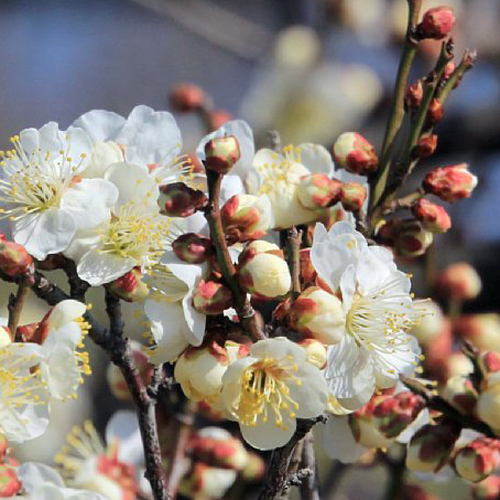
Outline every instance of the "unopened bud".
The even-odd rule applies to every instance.
[[[467,415],[472,415],[475,408],[478,397],[478,394],[474,386],[469,378],[462,376],[453,376],[447,380],[446,384],[442,391],[442,398],[461,413]]]
[[[210,112],[209,118],[210,124],[212,130],[217,130],[229,121],[233,119],[233,115],[226,110],[221,109],[217,109]]]
[[[431,127],[441,121],[444,115],[444,107],[442,103],[438,98],[433,98],[429,106],[426,117],[426,127]]]
[[[303,207],[313,210],[330,206],[338,202],[340,198],[340,191],[342,184],[340,181],[330,178],[325,174],[317,173],[302,178],[297,188],[297,193],[299,201]]]
[[[421,137],[413,150],[413,157],[419,159],[425,158],[429,157],[434,154],[437,148],[438,138],[437,134],[428,134]]]
[[[500,423],[499,419],[500,411],[500,384],[497,383],[487,388],[480,393],[479,396],[476,407],[476,413],[479,418],[493,429],[494,429],[496,433],[500,432]]]
[[[289,292],[292,283],[289,269],[287,264],[283,258],[281,250],[276,245],[258,240],[247,245],[244,250],[240,255],[239,261],[240,263],[238,275],[241,286],[249,293],[265,299],[271,299],[284,295]]]
[[[400,222],[397,227],[395,238],[395,250],[399,255],[407,257],[417,257],[423,255],[427,250],[433,241],[433,234],[424,228],[421,223],[415,220],[406,220]]]
[[[172,244],[172,248],[176,256],[182,261],[193,264],[199,264],[205,262],[213,253],[213,246],[210,239],[205,236],[193,233],[187,233],[178,237]]]
[[[437,280],[437,288],[441,295],[449,299],[462,300],[472,300],[478,296],[482,288],[482,283],[478,274],[472,266],[464,262],[460,262],[451,265],[439,273]]]
[[[217,427],[206,427],[199,430],[191,439],[187,446],[188,450],[192,453],[196,460],[211,466],[240,471],[245,467],[248,457],[247,451],[240,440],[234,437],[227,430]]]
[[[221,210],[221,218],[225,233],[231,242],[242,242],[262,238],[273,225],[271,204],[267,196],[260,197],[244,194],[239,194],[231,197],[225,204]]]
[[[215,171],[220,174],[227,174],[238,160],[240,159],[240,149],[238,141],[235,136],[226,136],[212,139],[205,144],[205,156],[206,154],[205,165],[207,170]]]
[[[124,275],[108,284],[107,287],[110,292],[117,297],[128,302],[132,302],[143,301],[149,294],[149,289],[147,284],[142,281],[142,274],[138,268],[135,268]]]
[[[497,500],[500,495],[500,477],[495,475],[491,475],[475,485],[472,491],[472,496],[473,500]]]
[[[496,373],[500,373],[500,353],[497,351],[482,351],[477,358],[477,362],[483,376],[484,377],[488,377],[488,375]]]
[[[24,247],[21,245],[12,241],[2,240],[4,241],[0,241],[0,271],[12,278],[18,277],[23,275],[32,274],[34,270],[33,260]]]
[[[421,345],[426,345],[438,336],[442,328],[443,318],[443,313],[438,304],[430,300],[420,301],[415,302],[414,306],[417,314],[418,320],[414,326],[411,333],[415,336]]]
[[[266,467],[264,461],[261,456],[256,453],[251,451],[247,451],[248,456],[247,458],[247,462],[244,469],[241,471],[241,475],[244,480],[249,481],[258,481],[262,479],[264,475]]]
[[[169,94],[169,99],[170,105],[173,111],[182,112],[188,112],[200,109],[205,105],[207,99],[204,91],[199,86],[189,83],[182,83],[175,86]]]
[[[421,222],[423,228],[434,233],[446,233],[451,227],[451,219],[445,208],[428,201],[428,200],[421,198],[412,206],[412,212],[416,219]]]
[[[346,132],[339,136],[334,145],[333,151],[336,162],[343,168],[350,172],[355,174],[366,175],[373,173],[378,169],[378,160],[374,146],[367,141],[361,134],[354,132]]]
[[[207,199],[205,195],[202,191],[193,189],[182,182],[167,184],[160,187],[160,194],[158,202],[162,214],[171,217],[187,217],[192,215],[201,208],[206,205]]]
[[[310,287],[303,291],[299,296],[292,304],[290,310],[290,325],[306,337],[315,339],[326,344],[335,344],[341,341],[345,333],[345,324],[346,316],[339,298],[325,291],[318,287]]]
[[[408,446],[406,460],[406,467],[412,471],[419,472],[437,472],[448,460],[453,450],[455,443],[459,436],[460,431],[460,427],[451,423],[444,423],[436,425],[427,424],[415,433]]]
[[[348,211],[360,211],[367,197],[367,189],[359,183],[352,182],[348,182],[343,184],[340,191],[340,200],[344,209]]]
[[[453,10],[447,6],[439,6],[441,7],[431,8],[425,12],[421,23],[417,27],[417,32],[420,38],[425,39],[429,38],[437,40],[440,40],[449,35],[455,24],[456,20]]]
[[[492,350],[500,353],[500,315],[495,313],[482,313],[484,314],[467,315],[463,315],[458,318],[454,325],[454,331],[459,337],[468,340],[481,350]]]
[[[460,351],[455,351],[450,354],[446,359],[446,372],[448,378],[458,376],[466,377],[473,373],[474,367],[470,358]]]
[[[233,297],[229,288],[222,284],[214,281],[210,281],[200,280],[196,286],[192,297],[193,306],[196,310],[204,314],[211,315],[215,315],[222,314],[227,309],[231,307],[233,302]]]
[[[14,469],[8,465],[0,464],[0,497],[5,498],[14,498],[18,492],[22,489],[22,483],[18,480],[17,475]]]
[[[179,486],[179,492],[183,495],[193,500],[202,499],[212,499],[217,500],[223,498],[226,492],[236,480],[237,474],[234,470],[208,466],[202,462],[194,462],[191,469],[183,478]]]
[[[112,394],[119,400],[124,401],[132,401],[132,396],[129,390],[126,382],[119,368],[113,363],[109,363],[106,373],[107,382]],[[138,342],[132,340],[130,341],[132,357],[142,380],[146,386],[151,383],[153,372],[153,367],[149,362],[148,356],[143,352],[142,347]]]
[[[423,95],[423,85],[421,80],[419,80],[408,87],[406,91],[405,99],[405,103],[406,109],[410,111],[414,111],[420,107],[422,101]]]
[[[308,286],[314,283],[316,279],[317,273],[312,263],[310,255],[310,248],[300,249],[299,255],[300,259],[300,277],[303,290]]]
[[[327,349],[323,343],[314,339],[309,338],[299,341],[298,344],[305,350],[308,362],[315,366],[320,370],[325,368],[327,360]]]
[[[222,344],[212,340],[208,344],[200,347],[189,347],[178,359],[175,365],[174,375],[176,380],[180,385],[185,395],[192,401],[205,401],[209,404],[214,403],[219,397],[222,385],[222,377],[230,363],[249,354],[249,349],[246,345],[231,341],[226,341]]]
[[[447,63],[444,70],[442,77],[441,76],[442,81],[447,81],[452,75],[456,68],[456,63],[452,60]]]
[[[451,203],[460,199],[469,198],[477,183],[477,177],[470,173],[467,164],[463,163],[456,165],[434,169],[425,176],[423,183],[423,187],[426,192],[436,195],[444,201]]]
[[[475,483],[480,481],[491,475],[500,464],[500,441],[491,438],[483,437],[478,438],[459,449],[455,456],[454,463],[455,469],[458,475],[462,478]]]

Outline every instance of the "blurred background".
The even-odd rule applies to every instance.
[[[157,109],[168,109],[168,91],[178,82],[191,82],[204,88],[212,97],[215,107],[251,123],[259,146],[265,145],[266,129],[279,129],[284,143],[317,142],[330,147],[341,132],[357,129],[376,145],[380,145],[406,22],[406,0],[253,0],[249,2],[228,0],[0,0],[0,145],[7,146],[9,136],[27,127],[39,127],[49,121],[57,121],[64,130],[83,112],[101,107],[126,116],[135,105],[145,104]],[[467,161],[481,181],[472,198],[450,208],[454,226],[447,235],[438,236],[432,265],[437,269],[459,260],[467,260],[477,268],[483,280],[483,293],[466,309],[470,312],[498,312],[500,305],[500,219],[500,19],[499,0],[424,0],[424,9],[445,3],[454,7],[458,20],[454,36],[458,60],[466,47],[478,49],[479,61],[447,102],[444,120],[436,128],[439,138],[437,154],[420,166],[414,177],[417,184],[426,168]],[[30,458],[51,457],[62,441],[61,431],[93,411],[83,390],[79,402],[71,403],[73,418],[64,409],[50,436],[37,448],[29,444]],[[179,116],[187,153],[193,150],[205,130],[196,116]],[[426,42],[416,63],[412,80],[424,75],[432,66],[440,42]],[[346,498],[377,498],[372,487],[368,495],[356,479],[345,485]],[[109,399],[109,393],[98,374],[92,379],[94,398]],[[110,415],[102,404],[97,420],[101,429]],[[24,320],[39,320],[42,306]],[[2,297],[6,297],[9,288],[4,284]],[[93,299],[98,308],[102,298]]]

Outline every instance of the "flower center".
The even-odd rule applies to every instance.
[[[69,155],[69,140],[66,149],[56,153],[39,149],[28,155],[21,147],[18,135],[11,138],[15,149],[5,152],[0,152],[0,157],[4,158],[0,164],[6,171],[7,179],[0,179],[0,201],[10,208],[0,210],[0,217],[8,217],[12,220],[16,220],[30,214],[43,211],[60,206],[61,199],[77,177],[76,173],[79,169],[86,155],[82,154],[79,161],[75,163]]]
[[[286,431],[286,428],[283,423],[283,412],[288,413],[288,418],[296,418],[295,412],[300,405],[289,396],[290,390],[287,384],[294,383],[300,386],[302,381],[293,374],[298,370],[298,365],[287,359],[285,362],[269,358],[265,358],[247,367],[242,376],[240,398],[237,411],[239,422],[244,425],[251,426],[257,426],[260,419],[263,423],[267,422],[270,414],[274,418],[276,426]]]

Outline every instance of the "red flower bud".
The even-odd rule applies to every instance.
[[[441,121],[444,115],[444,109],[443,105],[439,99],[435,98],[431,101],[428,109],[426,119],[426,127],[431,127]]]
[[[149,288],[142,280],[142,274],[138,268],[135,268],[124,275],[108,284],[107,287],[110,292],[117,297],[128,302],[143,301],[149,294]]]
[[[200,280],[195,289],[192,300],[193,302],[193,307],[200,312],[209,315],[214,315],[221,314],[226,309],[230,308],[233,302],[232,292],[223,284],[211,281]]]
[[[472,415],[476,405],[478,397],[478,394],[470,379],[464,376],[456,375],[448,379],[445,386],[442,391],[442,397],[453,407],[463,414],[468,415]]]
[[[21,490],[22,486],[21,482],[18,479],[15,470],[11,467],[4,464],[0,464],[0,497],[4,498],[5,497],[15,497],[17,493]]]
[[[197,264],[205,262],[213,253],[213,247],[210,239],[202,235],[191,233],[187,233],[178,237],[172,244],[173,251],[178,258],[185,262],[193,264]]]
[[[168,184],[160,187],[160,194],[158,202],[160,206],[161,213],[170,217],[187,217],[192,215],[206,204],[207,200],[206,196],[202,191],[193,189],[181,182]]]
[[[500,372],[500,353],[496,351],[482,351],[477,358],[477,362],[482,373],[485,378],[488,374]]]
[[[469,198],[473,190],[477,184],[477,177],[472,174],[468,171],[468,165],[464,163],[460,164],[434,169],[429,172],[424,179],[423,186],[426,192],[436,195],[444,201],[450,202],[465,198]]]
[[[308,286],[314,284],[316,279],[317,273],[312,263],[310,255],[310,248],[300,249],[299,255],[300,259],[300,276],[302,287],[300,288],[304,289]]]
[[[470,300],[476,298],[480,293],[482,286],[481,280],[479,276],[472,266],[464,262],[460,262],[449,266],[438,275],[437,282],[437,290],[445,297],[460,300]]]
[[[412,153],[414,158],[426,158],[432,155],[436,150],[437,146],[438,136],[434,134],[430,134],[428,135],[422,136],[419,140]]]
[[[446,65],[443,73],[442,78],[443,81],[447,81],[451,76],[455,70],[456,68],[456,63],[453,61],[449,61]]]
[[[406,109],[410,111],[414,111],[420,107],[422,101],[423,93],[423,85],[421,80],[418,81],[409,86],[406,91],[405,99],[405,103]]]
[[[204,107],[207,99],[205,92],[199,86],[189,83],[182,83],[175,86],[170,93],[169,98],[170,105],[173,110],[179,112],[190,112]]]
[[[348,211],[360,211],[367,197],[367,191],[365,187],[358,183],[352,182],[342,184],[340,192],[340,200],[344,209]]]
[[[478,482],[491,475],[500,464],[500,440],[483,437],[474,440],[465,446],[459,449],[455,457],[454,463],[457,474],[464,479],[473,482]]]
[[[345,132],[337,140],[334,145],[333,151],[336,162],[343,168],[352,173],[357,174],[366,175],[372,173],[378,169],[378,159],[374,148],[361,134],[354,132]]]
[[[497,500],[500,495],[500,477],[491,475],[482,481],[476,484],[472,490],[472,494],[473,500]]]
[[[430,202],[422,198],[415,203],[412,208],[412,212],[416,219],[420,221],[423,228],[434,233],[446,233],[451,227],[451,220],[445,208]]]
[[[33,258],[31,257],[23,246],[12,241],[2,240],[0,243],[0,271],[11,278],[15,278],[23,275],[32,274],[34,270]]]
[[[212,139],[205,144],[205,156],[206,154],[205,165],[207,170],[215,171],[220,174],[227,174],[238,160],[239,160],[241,155],[238,140],[233,136],[226,136]]]
[[[326,207],[331,206],[338,202],[340,197],[340,191],[342,184],[339,180],[331,179],[325,174],[318,173],[302,178],[297,188],[297,194],[300,202],[303,207],[313,210]]]
[[[394,248],[399,255],[407,257],[417,257],[424,254],[433,241],[433,234],[429,231],[425,229],[421,223],[415,220],[405,220],[398,223],[395,229],[395,233]]]
[[[449,35],[455,24],[456,20],[453,10],[447,6],[442,6],[430,9],[425,12],[422,21],[417,28],[418,35],[423,39],[427,38],[431,38],[439,41]]]

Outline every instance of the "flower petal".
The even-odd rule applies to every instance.
[[[96,249],[92,249],[83,255],[77,266],[77,272],[79,277],[93,286],[98,286],[112,281],[122,276],[133,268],[136,264],[135,260],[130,258],[125,258],[112,254],[102,252]]]
[[[283,427],[276,426],[274,418],[270,418],[265,422],[259,421],[258,425],[254,426],[250,426],[240,425],[240,430],[245,441],[255,448],[261,450],[271,450],[285,445],[291,438],[295,432],[296,428],[296,419],[283,419]]]
[[[325,147],[321,145],[310,143],[303,143],[298,146],[300,162],[313,174],[320,173],[330,176],[334,173],[334,164],[331,155]]]
[[[72,123],[72,127],[78,127],[84,129],[93,141],[114,141],[125,123],[125,118],[113,112],[104,110],[92,110],[82,115]]]

